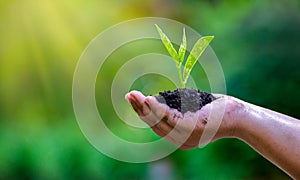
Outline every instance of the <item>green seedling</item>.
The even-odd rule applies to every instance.
[[[186,61],[182,72],[182,65],[184,61],[186,52],[187,43],[186,38],[185,30],[183,27],[183,33],[182,42],[179,48],[178,52],[176,51],[168,37],[163,32],[160,27],[156,24],[155,25],[163,43],[176,65],[176,67],[178,71],[180,81],[183,88],[185,88],[188,79],[192,69],[199,58],[207,47],[214,37],[215,36],[204,36],[199,39],[195,44],[192,49]]]

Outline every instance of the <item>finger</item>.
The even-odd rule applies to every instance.
[[[161,118],[162,120],[167,122],[171,127],[175,127],[180,120],[183,119],[183,114],[176,109],[169,108],[167,105],[160,103],[154,97],[150,96],[147,96],[145,100],[146,103],[149,104],[150,110],[154,112],[158,118]]]
[[[174,127],[183,119],[183,114],[180,112],[174,109],[170,109],[166,112],[166,116],[164,118],[169,125],[169,126]]]
[[[141,119],[151,127],[157,124],[161,119],[156,116],[153,112],[152,113],[148,104],[144,102],[145,100],[145,96],[141,93],[137,91],[133,91],[127,94],[126,93],[125,99],[131,103],[134,109],[138,114]]]
[[[154,132],[155,132],[158,136],[163,137],[167,135],[161,131],[158,127],[154,126],[152,127],[151,127]]]
[[[198,112],[186,112],[183,116],[180,112],[173,110],[171,110],[168,114],[168,118],[167,122],[170,126],[174,127],[174,128],[179,130],[179,132],[187,131],[192,132],[194,129],[197,123],[198,117]]]
[[[139,105],[138,105],[134,99],[128,98],[129,103],[130,103],[134,110],[139,116],[143,114],[141,109]]]
[[[191,142],[195,139],[196,135],[201,134],[205,126],[199,123],[198,115],[199,114],[195,113],[188,112],[184,114],[184,118],[182,118],[182,115],[178,114],[177,113],[178,117],[176,117],[176,113],[173,113],[173,116],[168,119],[167,123],[168,125],[173,127],[176,132],[176,134],[172,135],[172,137],[176,136],[176,141],[182,144],[186,144],[187,142]],[[198,142],[197,139],[196,142]]]
[[[158,129],[160,129],[163,133],[168,134],[173,130],[173,127],[169,126],[166,122],[162,121],[159,122],[159,123],[155,125]]]
[[[161,120],[160,118],[159,120],[153,112],[151,112],[145,116],[139,116],[140,118],[141,119],[151,127],[157,125]]]
[[[198,145],[192,145],[186,144],[186,138],[185,141],[178,141],[178,137],[180,137],[177,132],[171,131],[168,133],[167,134],[160,128],[156,126],[153,126],[152,129],[156,134],[170,142],[174,144],[181,149],[185,150],[190,149],[197,146]]]
[[[190,138],[191,133],[183,133],[185,134],[180,133],[177,129],[170,126],[166,123],[167,122],[162,121],[161,122],[157,124],[154,128],[159,130],[159,132],[165,136],[161,136],[164,138],[175,144],[176,146],[180,147],[188,141],[191,137]]]
[[[155,97],[151,96],[147,96],[145,99],[145,103],[149,105],[151,111],[156,115],[158,119],[162,119],[164,118],[166,114],[169,109],[170,108],[166,105],[158,102]]]
[[[131,96],[136,102],[136,103],[140,105],[141,111],[144,113],[139,114],[140,118],[145,122],[151,127],[157,124],[161,119],[156,116],[151,110],[149,106],[145,101],[145,99],[146,97],[141,93],[137,91],[133,91],[131,92]]]
[[[175,140],[173,137],[168,134],[166,134],[160,130],[157,126],[153,126],[152,129],[156,134],[163,138],[179,147],[182,145],[180,144],[176,141]]]
[[[150,109],[148,105],[146,104],[145,103],[145,98],[146,98],[141,92],[137,91],[132,91],[126,95],[125,98],[129,100],[132,99],[136,102],[136,104],[141,111],[142,112],[138,115],[145,116],[150,113]]]
[[[141,93],[141,92],[134,90],[132,91],[125,96],[127,99],[127,97],[135,99],[138,103],[143,104],[144,102],[146,97]]]

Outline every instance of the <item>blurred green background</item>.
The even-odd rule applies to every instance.
[[[204,148],[185,151],[178,150],[164,159],[157,162],[137,164],[120,162],[105,156],[92,147],[84,137],[77,124],[72,107],[72,79],[76,64],[83,50],[96,35],[107,28],[124,20],[147,16],[156,16],[174,19],[190,26],[203,35],[214,35],[215,38],[211,45],[220,60],[226,77],[228,94],[271,109],[299,118],[300,86],[300,5],[298,1],[288,0],[272,0],[261,1],[233,0],[229,1],[221,0],[148,0],[144,1],[132,0],[125,1],[119,0],[106,1],[102,0],[39,0],[1,0],[0,6],[0,179],[154,179],[166,177],[183,179],[288,179],[287,175],[263,158],[244,143],[233,139],[225,139],[214,142]],[[121,48],[111,56],[101,77],[97,78],[97,102],[99,111],[109,118],[108,126],[120,137],[134,141],[140,141],[159,138],[149,130],[145,132],[131,131],[120,122],[112,107],[109,97],[111,82],[117,70],[124,62],[123,57],[133,57],[139,54],[156,50],[166,53],[159,41],[145,43],[145,48],[132,44]],[[155,93],[159,90],[174,89],[174,85],[162,77],[155,75],[148,75],[140,78],[132,85],[132,89],[139,89],[146,93]],[[209,86],[205,83],[205,75],[198,65],[191,74],[203,90],[209,90]],[[145,84],[152,84],[148,88],[144,88]]]

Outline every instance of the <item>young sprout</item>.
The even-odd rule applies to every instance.
[[[155,25],[160,35],[162,41],[167,50],[174,61],[176,65],[178,72],[181,85],[184,89],[186,86],[187,81],[192,69],[199,58],[207,47],[214,37],[215,36],[204,36],[199,39],[195,44],[192,49],[186,61],[182,72],[181,68],[183,63],[186,51],[187,42],[186,41],[186,36],[184,27],[183,29],[183,33],[182,42],[179,48],[178,52],[176,51],[168,37],[163,32],[160,27],[156,24]]]

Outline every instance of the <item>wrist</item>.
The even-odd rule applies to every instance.
[[[221,131],[221,138],[240,138],[243,131],[243,121],[245,121],[249,115],[249,104],[243,101],[233,97],[227,95],[226,100],[226,105],[225,112],[220,129]]]
[[[253,113],[254,109],[252,104],[246,102],[238,99],[237,98],[233,98],[233,101],[235,101],[235,108],[231,114],[229,118],[230,118],[232,122],[231,133],[231,137],[237,138],[243,140],[244,140],[246,134],[247,134],[249,123],[251,124],[251,119],[253,119]]]

